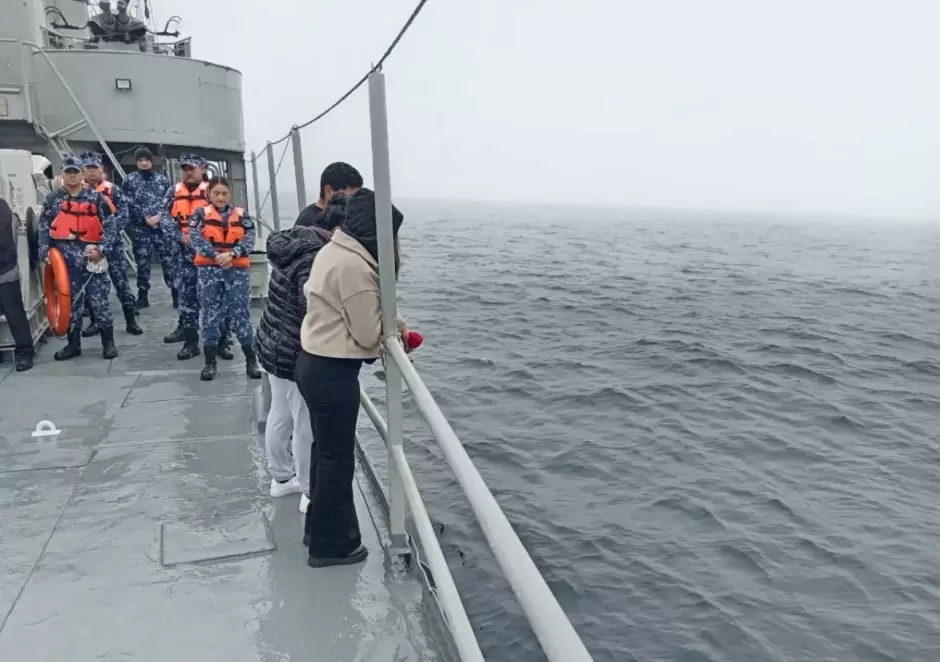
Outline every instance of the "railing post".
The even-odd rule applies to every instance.
[[[280,229],[279,209],[276,185],[276,172],[275,168],[273,147],[272,143],[268,142],[266,147],[267,151],[267,155],[269,176],[269,185],[272,213],[272,223],[274,228],[279,231]]]
[[[383,72],[373,72],[369,77],[369,96],[374,183],[376,211],[383,336],[390,340],[397,337],[396,283],[395,279],[390,171],[385,80]],[[402,479],[393,457],[393,448],[402,446],[402,382],[400,370],[394,361],[388,359],[385,363],[389,461],[390,531],[394,552],[400,553],[406,550],[405,521],[405,500]]]
[[[261,202],[258,177],[258,160],[256,152],[252,150],[251,154],[252,176],[253,189],[254,205],[255,206],[254,213],[257,218],[261,218]],[[259,239],[261,236],[263,227],[260,222],[257,225],[257,232]]]
[[[291,130],[291,137],[293,152],[295,177],[297,192],[298,206],[298,211],[302,211],[307,205],[301,140],[300,131],[295,125]]]

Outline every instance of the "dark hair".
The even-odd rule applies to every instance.
[[[221,176],[217,176],[210,179],[206,191],[208,193],[212,191],[217,185],[223,185],[231,190],[231,186],[229,182],[225,177]]]
[[[326,186],[330,186],[334,191],[339,191],[351,187],[363,187],[363,179],[360,173],[352,166],[344,162],[335,162],[328,165],[321,174],[320,183],[320,198],[322,199],[325,194]]]
[[[338,191],[331,196],[326,210],[319,219],[318,225],[328,230],[333,230],[344,223],[346,216],[346,209],[348,201],[348,196],[342,191]]]

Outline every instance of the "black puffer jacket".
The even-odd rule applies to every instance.
[[[330,232],[318,227],[295,227],[289,230],[272,233],[267,240],[267,257],[273,268],[270,279],[268,296],[255,339],[255,347],[259,362],[266,371],[279,378],[293,380],[295,363],[301,349],[300,338],[300,327],[306,312],[306,300],[302,288],[308,278],[316,254],[330,239]]]

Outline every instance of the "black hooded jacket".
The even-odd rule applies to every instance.
[[[273,268],[270,279],[268,296],[255,339],[255,347],[259,362],[266,371],[277,377],[293,381],[295,364],[301,350],[300,337],[300,327],[306,312],[306,299],[302,289],[309,276],[315,256],[324,245],[329,242],[330,232],[318,227],[295,227],[289,230],[271,233],[267,240],[267,257]]]

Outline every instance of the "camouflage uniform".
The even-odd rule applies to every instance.
[[[168,288],[175,291],[177,274],[178,251],[172,235],[167,236],[165,226],[162,222],[158,228],[151,228],[146,222],[147,217],[160,213],[162,201],[170,184],[165,175],[151,171],[138,171],[128,175],[123,184],[122,190],[129,203],[127,228],[132,240],[137,270],[138,303],[140,307],[148,307],[151,273],[151,259],[155,246],[159,254],[163,271],[163,278]]]
[[[102,238],[98,245],[102,253],[106,253],[116,240],[115,223],[103,195],[84,186],[74,197],[63,187],[47,195],[39,222],[38,238],[39,244],[39,260],[47,261],[50,247],[56,247],[63,255],[68,271],[72,295],[70,325],[68,338],[69,342],[65,349],[55,354],[57,360],[69,359],[81,353],[81,331],[84,300],[88,299],[97,324],[101,332],[105,358],[117,357],[113,339],[113,319],[108,300],[110,285],[108,273],[92,273],[86,269],[88,262],[85,251],[90,244],[79,240],[53,239],[50,234],[51,226],[59,213],[63,203],[70,200],[76,203],[89,203],[97,206],[97,214],[102,226]],[[62,171],[74,170],[81,173],[83,163],[76,157],[68,156],[63,160]]]
[[[124,312],[127,332],[133,335],[140,335],[144,332],[139,326],[135,318],[137,311],[137,300],[129,285],[124,250],[124,244],[121,232],[126,229],[128,218],[128,204],[120,188],[112,186],[110,198],[116,209],[114,216],[116,242],[104,251],[108,261],[108,273]],[[94,152],[87,152],[81,156],[85,168],[95,167],[101,168],[103,164],[103,156]],[[89,327],[82,334],[84,338],[97,334],[98,329],[93,315]],[[90,312],[89,299],[85,299],[86,312]]]
[[[165,228],[164,232],[169,236],[172,227],[173,241],[177,248],[179,259],[177,265],[177,295],[179,316],[177,328],[163,339],[165,343],[182,342],[186,343],[176,357],[182,361],[200,354],[198,334],[199,320],[198,273],[193,261],[196,254],[192,244],[184,244],[182,228],[179,219],[173,218],[173,211],[176,195],[176,185],[172,185],[167,191],[163,198],[161,206],[161,226]],[[229,321],[227,313],[221,325],[221,335],[217,343],[217,356],[230,360],[234,357],[229,348]],[[203,158],[195,154],[181,154],[180,165],[196,167],[205,170],[207,163]],[[189,193],[196,193],[195,188]]]
[[[246,373],[253,378],[260,378],[261,374],[253,348],[253,330],[251,322],[251,303],[250,268],[232,266],[227,270],[215,265],[198,265],[198,292],[202,318],[202,327],[207,368],[203,372],[203,379],[212,379],[215,374],[215,357],[224,318],[230,316],[232,330],[239,341],[246,358]],[[206,207],[196,210],[190,221],[190,233],[193,247],[198,255],[214,259],[220,253],[202,234],[205,223]],[[248,256],[254,245],[256,233],[254,222],[243,210],[241,224],[244,228],[244,237],[229,250],[234,258]],[[230,205],[218,213],[226,224],[235,208]]]

